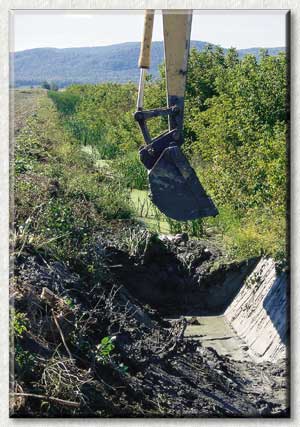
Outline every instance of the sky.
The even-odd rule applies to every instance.
[[[53,47],[60,48],[73,47],[102,46],[133,41],[140,41],[143,28],[143,11],[96,11],[92,12],[87,10],[75,11],[23,11],[12,11],[11,22],[10,50],[15,51],[43,47]],[[238,49],[254,47],[272,47],[285,46],[285,10],[248,11],[240,10],[229,10],[217,11],[201,10],[193,12],[193,18],[191,39],[204,41],[220,45],[225,48],[234,47]],[[153,41],[163,40],[161,11],[156,11],[153,33]]]

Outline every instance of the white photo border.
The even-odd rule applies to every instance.
[[[300,162],[299,128],[300,116],[300,51],[299,47],[300,39],[300,0],[217,0],[0,0],[0,176],[0,319],[0,426],[6,426],[20,425],[49,426],[55,425],[64,426],[71,425],[75,427],[84,425],[91,426],[104,426],[112,425],[117,426],[140,425],[140,423],[158,426],[191,425],[213,426],[224,425],[233,426],[246,425],[257,426],[263,424],[267,426],[280,425],[300,425],[300,400],[297,390],[300,385],[298,357],[300,353],[298,332],[299,328],[300,312],[299,290],[300,284],[300,269],[296,262],[300,257],[299,249],[300,229],[297,219],[300,212],[299,200],[300,192],[300,170],[298,166]],[[291,354],[291,419],[237,419],[229,418],[215,419],[211,418],[207,419],[196,418],[184,419],[65,419],[8,419],[8,380],[9,364],[8,343],[9,323],[8,312],[9,294],[8,289],[9,267],[9,113],[9,59],[10,17],[12,10],[88,10],[109,9],[114,10],[121,9],[147,9],[226,9],[241,10],[254,9],[260,10],[277,9],[286,9],[291,11],[291,41],[290,45],[291,59],[290,77],[291,93],[290,163],[291,193],[290,247],[291,251]]]

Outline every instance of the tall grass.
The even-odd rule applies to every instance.
[[[135,151],[118,157],[112,164],[112,169],[115,175],[119,177],[124,186],[131,189],[135,189],[142,190],[147,189],[148,185],[148,180],[147,178],[148,174],[147,170],[141,162],[138,153]]]
[[[60,117],[49,99],[45,98],[35,116],[27,121],[26,125],[19,134],[15,152],[16,161],[15,186],[16,224],[16,247],[17,253],[21,253],[25,244],[48,252],[57,259],[73,262],[75,267],[86,247],[94,238],[107,220],[126,220],[132,216],[132,211],[129,199],[129,190],[124,187],[116,177],[106,177],[94,164],[90,156],[83,152],[71,135],[62,124]]]
[[[63,114],[67,116],[74,114],[76,107],[78,104],[80,100],[80,96],[76,94],[67,92],[48,91],[48,95],[49,97],[54,103],[58,111]]]

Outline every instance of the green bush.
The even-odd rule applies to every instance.
[[[136,89],[135,85],[129,83],[124,85],[111,83],[97,85],[75,85],[68,88],[63,92],[56,93],[50,92],[49,95],[55,103],[59,111],[65,115],[65,123],[67,127],[81,144],[95,146],[103,159],[112,159],[116,157],[122,149],[134,148],[139,145],[141,139],[136,125],[133,119],[133,113],[135,109]]]
[[[287,164],[286,123],[286,58],[284,52],[272,57],[263,52],[258,60],[249,54],[240,60],[233,48],[226,55],[221,50],[217,51],[210,49],[201,53],[193,51],[190,58],[189,79],[187,87],[187,105],[189,116],[185,123],[185,133],[190,144],[186,153],[192,158],[203,186],[218,206],[220,213],[218,219],[204,220],[206,224],[214,224],[215,232],[221,234],[236,256],[250,256],[262,253],[274,255],[284,254],[286,243],[285,229],[286,183]]]

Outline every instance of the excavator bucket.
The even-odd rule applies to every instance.
[[[146,144],[140,150],[140,157],[143,164],[147,168],[152,201],[167,217],[182,221],[193,220],[197,218],[217,215],[218,211],[200,183],[195,172],[181,151],[180,146],[184,143],[183,136],[184,101],[192,17],[192,11],[186,10],[178,10],[173,13],[163,10],[163,22],[167,95],[167,108],[162,108],[150,110],[143,110],[143,100],[145,76],[146,71],[150,66],[150,52],[154,14],[152,9],[145,12],[144,30],[139,61],[139,68],[141,69],[137,104],[135,116],[143,135]],[[168,130],[152,140],[147,127],[147,120],[161,116],[168,116]]]
[[[191,220],[201,217],[215,216],[219,213],[214,204],[203,188],[194,170],[189,163],[178,146],[174,145],[166,148],[149,172],[149,181],[152,201],[164,214],[173,219],[182,221]]]

